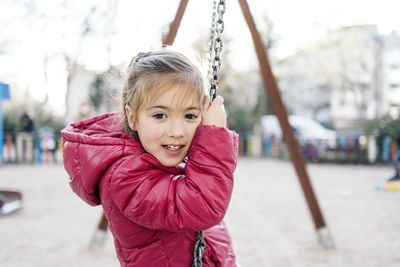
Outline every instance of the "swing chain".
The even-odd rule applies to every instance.
[[[210,77],[211,75],[210,82],[211,87],[210,90],[210,97],[212,101],[217,95],[218,84],[219,80],[219,71],[221,67],[221,52],[223,47],[223,43],[221,35],[224,30],[224,25],[223,16],[226,9],[226,5],[225,0],[214,0],[213,10],[211,31],[210,58]],[[194,248],[194,259],[193,263],[190,267],[202,267],[202,259],[204,254],[204,250],[206,246],[204,235],[204,231],[197,231],[196,242]]]
[[[192,265],[190,266],[193,267],[202,267],[202,259],[204,254],[204,250],[206,246],[206,244],[204,238],[204,231],[198,231],[197,234],[196,241],[194,249],[194,260]]]
[[[210,90],[210,97],[212,101],[217,95],[218,86],[219,78],[219,73],[221,66],[221,52],[223,47],[223,43],[221,35],[224,30],[224,23],[223,16],[225,12],[226,8],[226,4],[225,0],[219,0],[216,6],[216,13],[218,14],[218,18],[215,19],[215,24],[213,18],[213,27],[212,31],[213,31],[211,43],[211,56],[210,54],[211,60],[212,72],[210,84],[211,85]],[[215,11],[215,5],[214,7],[214,13]]]
[[[213,55],[215,40],[215,34],[216,16],[217,10],[216,6],[217,4],[217,0],[213,0],[212,17],[212,21],[210,29],[210,37],[209,56],[209,62],[208,79],[211,81],[213,70],[212,65]]]

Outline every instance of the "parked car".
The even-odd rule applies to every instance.
[[[326,128],[316,121],[309,118],[305,117],[290,115],[289,118],[289,124],[293,127],[295,134],[300,142],[310,140],[326,140],[331,142],[336,140],[337,136],[337,131]],[[282,138],[282,133],[280,125],[278,120],[275,115],[266,115],[261,117],[260,123],[262,132],[263,138],[267,138],[273,136],[280,138]]]

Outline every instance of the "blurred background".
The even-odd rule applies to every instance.
[[[370,185],[367,197],[374,203],[373,191],[399,191],[400,129],[400,25],[398,15],[400,4],[397,0],[344,0],[328,1],[306,0],[248,0],[249,5],[262,38],[283,100],[290,115],[289,120],[299,142],[305,159],[312,166],[310,171],[322,174],[340,172],[344,167],[346,171],[338,176],[364,176],[366,180],[353,180],[352,186],[335,188],[332,195],[347,198],[357,191],[358,186],[368,180]],[[107,112],[118,112],[119,92],[126,68],[133,56],[140,52],[159,49],[179,4],[178,0],[155,0],[141,1],[119,0],[1,0],[0,6],[0,188],[16,188],[15,193],[22,191],[26,198],[30,196],[30,183],[26,179],[31,173],[60,176],[66,179],[60,186],[68,187],[66,175],[63,171],[60,132],[69,123]],[[261,78],[252,40],[237,1],[227,1],[225,18],[224,44],[219,93],[224,97],[230,127],[240,134],[241,175],[246,176],[247,168],[258,168],[263,174],[266,166],[289,166],[289,154],[276,118]],[[209,62],[209,44],[212,10],[212,1],[189,1],[173,47],[198,61],[203,71],[207,73]],[[398,195],[380,200],[393,208],[385,217],[393,223],[399,220],[399,207],[394,205],[399,199]],[[380,265],[379,260],[371,265],[351,264],[346,266],[394,266],[400,262],[398,254],[400,246],[399,241],[391,246],[396,249],[397,256],[386,255],[386,265]],[[17,220],[21,213],[0,218],[0,236],[5,233],[11,219]],[[293,261],[283,261],[278,257],[272,266],[315,266],[307,263],[295,265]],[[247,266],[266,266],[265,256],[254,262],[242,256]],[[11,259],[6,266],[31,266]],[[240,214],[237,204],[228,219]],[[76,204],[83,214],[89,211],[80,204]],[[239,246],[240,255],[248,255],[247,250]],[[385,230],[400,235],[391,225]],[[0,253],[0,265],[8,257]],[[232,203],[239,203],[239,190]],[[239,233],[232,233],[240,238],[240,226],[235,226]],[[368,248],[362,258],[375,249]],[[88,229],[97,223],[95,216]],[[355,203],[366,201],[358,196]],[[42,176],[44,184],[51,181]],[[58,266],[50,263],[39,266]],[[0,243],[0,250],[7,247]],[[286,184],[274,184],[280,188]],[[354,175],[352,165],[358,172]],[[289,171],[286,176],[295,176]],[[69,191],[66,195],[75,198]]]
[[[313,160],[336,161],[379,162],[389,163],[393,159],[397,146],[395,140],[399,139],[400,81],[400,26],[396,19],[398,3],[394,1],[288,1],[248,1],[269,55],[272,67],[287,109],[291,115],[302,117],[292,124],[305,150],[312,146],[317,151],[309,153]],[[67,124],[96,114],[118,110],[119,89],[127,64],[136,53],[160,48],[162,36],[166,34],[169,24],[174,18],[179,1],[135,1],[113,0],[91,1],[12,1],[4,0],[0,2],[2,35],[0,41],[0,80],[3,90],[2,104],[4,156],[3,162],[22,161],[22,141],[18,139],[19,133],[29,133],[33,138],[29,145],[30,161],[42,161],[39,140],[51,135],[52,160],[60,161],[55,152],[59,147],[59,131]],[[261,120],[262,116],[274,114],[258,71],[259,70],[250,35],[238,4],[228,3],[225,21],[223,60],[219,93],[225,97],[231,127],[242,136],[241,153],[245,155],[286,157],[284,145],[280,141],[280,134],[270,130],[267,119]],[[186,10],[173,48],[194,56],[207,70],[212,3],[192,0]],[[312,120],[335,132],[328,133],[317,125],[300,126],[304,119]],[[352,155],[338,153],[344,148],[355,151]],[[329,139],[337,139],[336,144],[326,145]],[[29,120],[28,125],[23,125],[23,120]]]

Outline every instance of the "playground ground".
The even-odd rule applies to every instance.
[[[230,207],[225,219],[231,233],[238,260],[243,267],[312,267],[316,266],[333,267],[391,267],[400,266],[400,191],[390,192],[375,189],[376,185],[382,182],[393,173],[393,167],[387,166],[312,164],[307,166],[321,208],[337,248],[328,250],[318,245],[312,221],[293,168],[290,162],[278,160],[241,158],[235,176],[235,188]],[[17,189],[23,192],[24,200],[24,209],[14,214],[0,218],[0,267],[62,267],[73,266],[77,267],[120,266],[116,258],[110,234],[104,246],[96,250],[88,250],[88,245],[101,214],[100,209],[87,206],[70,191],[68,184],[68,178],[61,165],[0,165],[0,189]]]

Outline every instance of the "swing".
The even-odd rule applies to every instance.
[[[21,209],[22,207],[22,195],[19,191],[0,190],[0,216],[4,216],[15,212]]]
[[[333,240],[327,227],[311,184],[299,146],[288,120],[288,115],[270,66],[267,54],[260,35],[257,29],[246,0],[238,0],[241,9],[246,22],[249,28],[253,41],[262,79],[274,110],[278,118],[292,161],[312,217],[317,234],[319,243],[325,248],[335,248]],[[224,29],[223,15],[225,11],[225,0],[213,0],[214,4],[213,9],[210,52],[210,68],[209,72],[210,84],[210,99],[212,100],[217,96],[219,73],[221,62],[220,54],[224,45],[220,36]],[[188,0],[181,0],[179,7],[174,20],[170,25],[168,33],[163,40],[163,46],[172,45],[176,36],[179,25],[188,2]],[[204,231],[198,231],[194,251],[194,262],[191,266],[202,266],[201,260],[206,245],[204,239]],[[107,228],[107,221],[103,215],[97,230],[105,232]],[[105,239],[103,238],[92,241],[98,242],[93,247],[101,246]],[[105,237],[105,234],[101,236]]]
[[[260,69],[260,74],[265,85],[265,89],[269,97],[275,113],[279,121],[284,137],[286,143],[291,156],[291,160],[293,164],[314,223],[319,243],[325,248],[331,249],[335,247],[333,240],[327,227],[313,189],[305,166],[305,162],[300,150],[299,144],[289,123],[288,118],[288,114],[280,95],[279,89],[271,69],[266,51],[260,35],[258,31],[249,7],[246,0],[238,0],[242,12],[251,34]],[[170,29],[168,34],[164,40],[164,45],[172,45],[185,9],[188,0],[181,0],[175,19],[170,25]],[[216,29],[215,33],[223,30],[223,21],[215,20],[215,16],[213,20],[213,25]],[[218,86],[218,82],[211,88],[211,99],[215,98]],[[216,10],[223,13],[225,9],[225,1],[222,0]],[[220,62],[219,53],[212,60],[215,65],[220,66]],[[211,82],[215,77],[217,81],[219,68],[214,72],[214,67]],[[218,43],[217,39],[212,38],[213,41],[217,41],[216,49],[222,49],[222,42]],[[220,25],[215,27],[216,22]],[[215,53],[212,50],[210,54]]]

